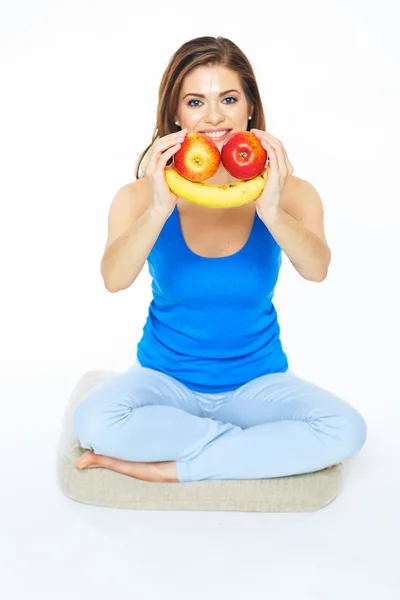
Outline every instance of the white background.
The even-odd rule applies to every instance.
[[[400,58],[396,1],[313,0],[252,3],[216,1],[140,3],[124,0],[16,1],[1,4],[0,21],[0,165],[0,259],[1,263],[0,368],[1,404],[0,441],[3,494],[0,581],[7,598],[103,598],[127,592],[142,598],[258,597],[291,598],[394,598],[400,596],[400,580],[396,568],[400,552],[399,381],[399,253],[400,199],[398,180],[400,120]],[[283,345],[293,371],[341,395],[362,413],[369,427],[367,443],[351,467],[351,474],[339,499],[322,511],[306,515],[129,511],[94,508],[63,498],[55,486],[53,469],[61,418],[70,392],[84,372],[94,369],[126,370],[133,362],[152,295],[147,265],[131,287],[114,295],[105,290],[99,267],[107,235],[107,217],[112,197],[121,186],[134,180],[136,159],[150,142],[155,123],[159,82],[172,54],[185,41],[203,35],[228,37],[246,53],[254,69],[264,106],[268,131],[283,142],[296,175],[313,183],[321,196],[325,212],[325,232],[333,255],[328,276],[323,283],[308,282],[297,273],[285,255],[275,295]],[[28,584],[16,584],[25,572]]]

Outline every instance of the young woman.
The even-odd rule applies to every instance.
[[[172,57],[160,84],[157,123],[152,142],[137,161],[136,180],[117,191],[110,208],[108,238],[101,265],[106,288],[113,293],[131,286],[147,261],[152,279],[153,297],[134,364],[124,373],[99,384],[84,397],[74,413],[74,432],[82,447],[89,449],[76,463],[77,468],[105,467],[146,481],[186,482],[210,479],[245,479],[278,477],[322,470],[358,454],[366,439],[366,423],[357,410],[341,398],[294,374],[282,347],[276,310],[272,301],[284,251],[301,277],[318,283],[326,278],[331,254],[324,234],[322,202],[313,185],[295,175],[282,142],[265,130],[265,118],[256,80],[248,59],[234,43],[226,38],[200,37],[183,44]],[[239,207],[220,209],[202,207],[176,197],[166,184],[165,169],[173,167],[173,156],[189,131],[209,134],[220,149],[230,132],[252,130],[269,155],[269,175],[264,189],[258,200]],[[221,166],[208,183],[223,184],[237,181]]]

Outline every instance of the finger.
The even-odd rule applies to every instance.
[[[270,133],[266,131],[257,129],[252,129],[249,131],[254,132],[266,136],[272,140],[278,143],[283,147],[283,146],[282,142],[275,137]]]
[[[169,147],[174,147],[171,145],[174,140],[177,144],[184,139],[184,134],[183,136],[180,131],[179,134],[174,133],[166,136],[162,138],[156,139],[152,145],[149,151],[148,164],[147,166],[148,172],[153,172],[155,168],[157,168],[158,161],[160,157]]]
[[[279,168],[282,172],[286,172],[288,173],[293,171],[293,168],[289,160],[283,144],[278,140],[266,132],[259,130],[254,131],[255,134],[262,143],[262,144],[268,153],[268,148],[274,148],[275,152],[276,152]]]
[[[154,144],[161,142],[161,145],[167,145],[171,144],[174,139],[180,139],[181,137],[185,137],[187,134],[187,130],[186,128],[183,130],[178,131],[180,132],[175,132],[165,135],[161,139],[159,135],[154,141]]]
[[[181,145],[182,144],[178,143],[167,150],[160,155],[156,165],[156,169],[158,170],[162,170],[164,169],[169,158],[174,154],[180,149]]]
[[[262,145],[267,152],[267,153],[270,158],[272,163],[275,162],[275,165],[273,165],[273,170],[277,169],[280,174],[286,173],[287,168],[284,156],[278,144],[273,143],[268,140],[263,136],[259,136],[260,141]]]
[[[156,153],[158,158],[159,153],[162,153],[164,150],[181,141],[184,139],[186,134],[182,134],[182,132],[177,132],[161,137],[158,135],[153,141],[150,147],[150,151],[152,154]]]
[[[285,160],[286,166],[289,172],[293,172],[293,166],[290,161],[286,150],[282,142],[275,137],[270,134],[271,133],[265,132],[266,136],[278,144],[281,149],[282,152]]]
[[[266,132],[265,132],[268,138],[272,139],[270,140],[272,141],[279,145],[279,148],[280,146],[282,152],[285,159],[286,165],[291,167],[291,165],[285,148],[282,142],[270,134]]]
[[[260,141],[267,153],[269,161],[269,167],[272,168],[272,172],[277,173],[279,173],[280,167],[276,150],[270,145],[267,145],[264,139],[260,139]]]

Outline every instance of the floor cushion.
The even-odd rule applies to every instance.
[[[74,463],[87,449],[82,448],[73,433],[73,415],[75,408],[86,393],[96,385],[120,373],[108,370],[95,370],[85,373],[79,380],[69,396],[61,425],[61,434],[57,453],[56,470],[57,480],[61,490],[68,498],[83,503],[116,508],[166,510],[207,510],[275,512],[294,512],[319,510],[329,504],[338,496],[343,478],[343,462],[330,468],[311,473],[267,479],[215,480],[205,480],[197,482],[165,483],[143,481],[105,468],[78,469]]]

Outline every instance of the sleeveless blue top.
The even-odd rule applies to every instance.
[[[192,390],[207,393],[218,393],[235,389],[255,378],[270,373],[286,371],[289,367],[287,357],[282,348],[277,314],[272,300],[282,260],[280,248],[256,212],[250,236],[244,247],[233,255],[214,258],[201,257],[190,250],[183,237],[178,209],[177,204],[166,221],[147,259],[153,294],[142,336],[137,348],[137,359],[141,366],[157,370],[173,377]]]

